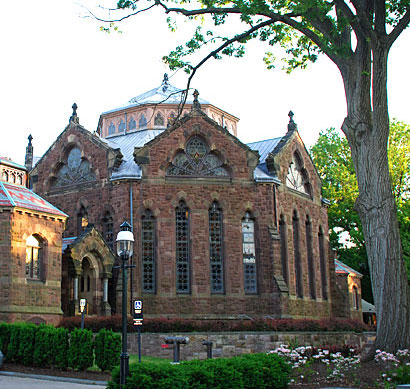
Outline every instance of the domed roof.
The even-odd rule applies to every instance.
[[[168,76],[165,72],[164,78],[160,86],[155,88],[140,95],[134,97],[129,100],[125,105],[109,111],[104,112],[104,114],[132,107],[148,104],[180,104],[183,94],[187,90],[178,88],[170,84],[168,78]],[[192,93],[188,93],[186,104],[192,104],[194,99]],[[201,98],[197,98],[200,104],[210,104],[209,102]]]

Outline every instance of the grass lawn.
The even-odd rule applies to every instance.
[[[142,355],[141,358],[141,362],[146,362],[158,364],[168,364],[173,361],[172,360],[172,359],[159,358],[159,357],[146,356]],[[130,354],[129,364],[130,363],[131,364],[138,363],[138,354]]]

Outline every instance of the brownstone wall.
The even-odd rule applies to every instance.
[[[0,258],[1,279],[0,298],[0,320],[12,321],[18,320],[57,323],[62,314],[61,305],[61,237],[64,227],[64,221],[51,216],[18,210],[0,212],[1,231]],[[27,279],[25,275],[26,249],[26,239],[33,234],[39,236],[43,242],[43,260],[41,280]],[[9,233],[3,234],[3,228],[8,228]]]
[[[133,214],[135,242],[134,298],[142,298],[144,302],[144,312],[152,316],[205,317],[263,316],[326,317],[330,315],[331,294],[329,289],[331,268],[327,251],[328,233],[326,208],[321,203],[319,178],[297,133],[280,152],[280,170],[278,174],[282,184],[276,192],[277,209],[275,213],[273,183],[254,183],[253,172],[258,157],[235,138],[201,117],[193,117],[178,128],[163,133],[138,152],[147,163],[141,165],[143,172],[143,181],[109,183],[110,165],[109,150],[77,127],[72,126],[62,134],[35,170],[38,180],[33,189],[70,216],[65,236],[76,236],[77,223],[76,216],[82,204],[87,209],[89,221],[101,229],[101,219],[106,209],[111,211],[114,221],[114,231],[118,231],[123,220],[130,220],[130,184],[133,192]],[[231,182],[214,179],[166,178],[166,171],[176,152],[184,148],[187,140],[192,134],[198,134],[206,140],[211,149],[217,150],[227,166],[231,167]],[[176,294],[175,243],[175,207],[182,198],[191,210],[191,242],[192,290],[190,295]],[[148,207],[155,214],[157,230],[157,294],[141,294],[141,269],[139,261],[140,245],[140,215]],[[210,294],[210,281],[208,211],[213,201],[218,201],[223,213],[225,291],[223,295]],[[61,190],[49,190],[48,184],[64,155],[74,144],[80,148],[96,173],[97,181]],[[258,295],[245,295],[242,256],[241,222],[246,211],[250,211],[255,220],[258,276]],[[285,186],[287,170],[295,149],[299,150],[313,188],[313,199],[290,190]],[[272,231],[277,231],[279,214],[285,215],[288,230],[289,292],[280,292],[274,277],[281,273],[280,246],[272,238]],[[292,227],[292,216],[294,209],[298,212],[300,223],[300,249],[302,265],[304,297],[296,298]],[[312,300],[309,296],[305,227],[306,214],[312,219],[314,261],[317,299]],[[328,300],[324,300],[320,279],[318,236],[319,226],[323,228],[325,241]]]

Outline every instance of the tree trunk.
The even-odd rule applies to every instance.
[[[346,134],[351,150],[358,182],[359,196],[356,202],[356,209],[362,223],[369,265],[377,317],[377,334],[373,352],[378,349],[394,353],[397,349],[410,347],[410,291],[401,246],[395,202],[391,187],[387,151],[387,146],[389,131],[389,119],[387,105],[387,48],[372,47],[373,66],[370,68],[370,47],[365,44],[356,50],[356,55],[348,69],[341,69],[348,103],[348,114],[343,124],[342,130]],[[373,91],[371,100],[369,93]]]

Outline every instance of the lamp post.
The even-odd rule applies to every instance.
[[[127,268],[131,266],[128,265],[128,259],[132,256],[134,239],[130,224],[125,221],[120,227],[120,231],[117,236],[116,243],[117,241],[117,253],[121,260],[122,278],[123,284],[122,307],[122,350],[120,358],[120,387],[123,388],[125,384],[129,369],[129,356],[127,352],[127,279]]]

